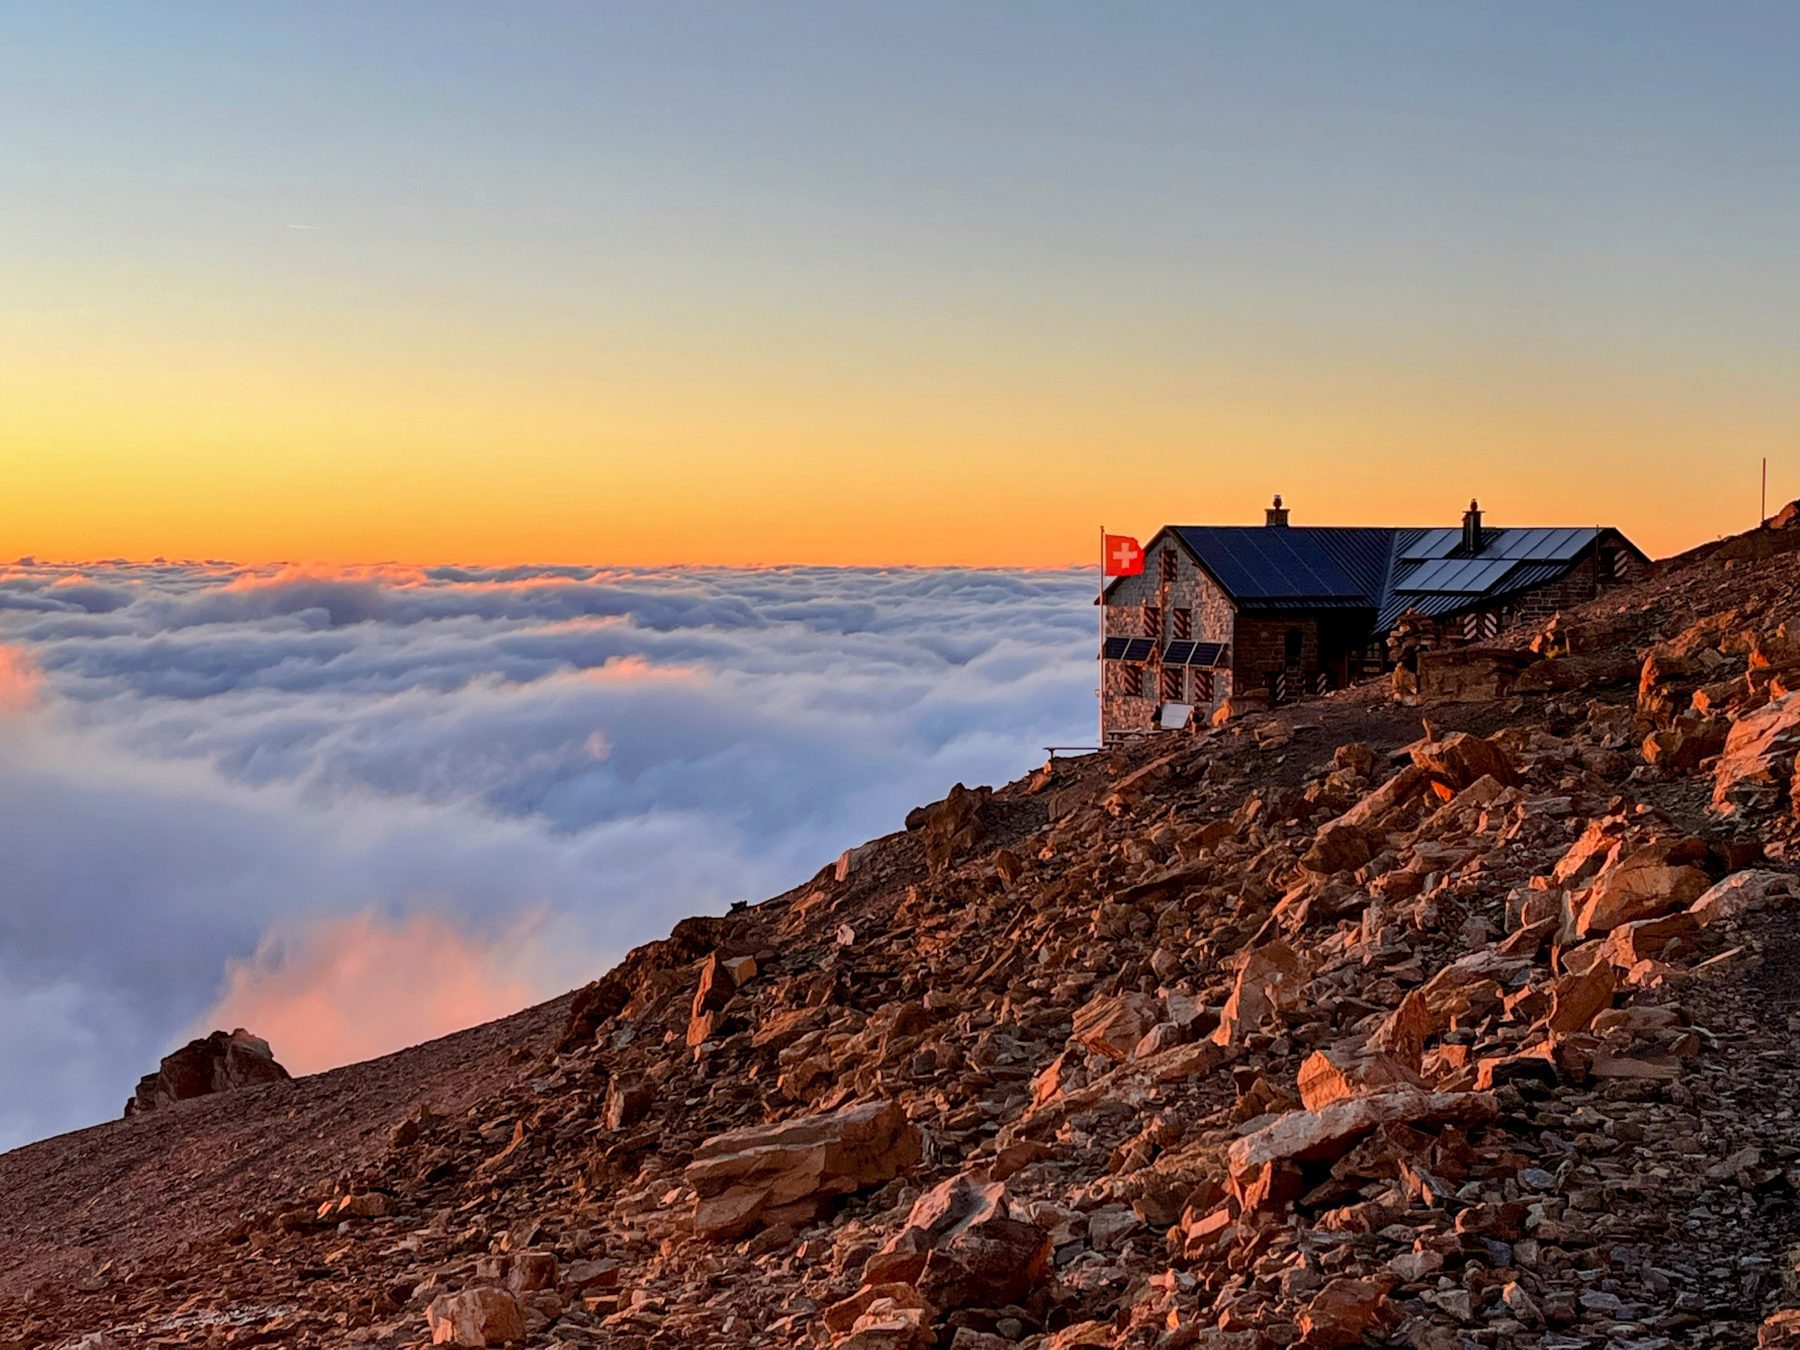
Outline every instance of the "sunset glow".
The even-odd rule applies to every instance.
[[[1789,262],[1796,94],[1777,53],[1792,11],[1743,7],[1714,25],[1678,11],[1540,9],[1535,23],[1477,8],[1098,8],[668,9],[653,23],[596,7],[497,13],[454,3],[425,10],[57,7],[15,15],[0,109],[36,119],[41,134],[0,140],[9,197],[0,232],[0,556],[370,560],[1059,564],[1088,560],[1099,524],[1147,532],[1165,520],[1254,521],[1270,492],[1286,493],[1298,523],[1447,523],[1476,494],[1499,522],[1618,525],[1659,553],[1754,521],[1760,457],[1771,457],[1774,501],[1790,497],[1797,280]],[[413,52],[407,80],[376,78],[396,42]]]

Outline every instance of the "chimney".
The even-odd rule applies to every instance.
[[[1265,525],[1269,527],[1286,527],[1289,523],[1289,511],[1284,507],[1280,494],[1275,494],[1271,508],[1266,509]]]
[[[1463,517],[1463,550],[1470,555],[1480,554],[1482,547],[1482,515],[1478,501],[1472,499],[1469,506]]]

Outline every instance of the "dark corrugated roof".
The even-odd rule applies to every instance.
[[[1484,527],[1480,553],[1467,555],[1460,528],[1205,526],[1169,526],[1246,614],[1268,614],[1300,609],[1373,610],[1373,633],[1383,633],[1407,609],[1435,616],[1475,607],[1483,600],[1524,590],[1559,578],[1604,531],[1591,527]]]

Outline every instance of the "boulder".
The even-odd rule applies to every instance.
[[[1601,960],[1583,972],[1565,974],[1555,979],[1550,988],[1551,1007],[1547,1018],[1549,1031],[1565,1034],[1586,1030],[1599,1013],[1610,1007],[1616,983],[1613,965]]]
[[[902,1229],[865,1265],[864,1282],[913,1284],[925,1299],[940,1308],[999,1307],[1020,1301],[1046,1277],[1051,1249],[1051,1236],[1013,1207],[1004,1184],[965,1173],[942,1182],[917,1198]]]
[[[1800,691],[1778,698],[1733,722],[1714,772],[1713,809],[1721,814],[1760,813],[1779,807],[1788,791],[1796,756],[1800,752]]]
[[[1670,773],[1690,773],[1698,769],[1703,761],[1722,752],[1726,744],[1728,725],[1723,719],[1714,717],[1682,716],[1669,727],[1651,731],[1642,742],[1641,750],[1644,760]]]
[[[1297,1074],[1297,1085],[1302,1106],[1310,1110],[1317,1110],[1334,1102],[1369,1093],[1405,1086],[1423,1087],[1417,1074],[1385,1052],[1317,1051],[1303,1062]]]
[[[1438,740],[1427,741],[1413,746],[1410,751],[1412,762],[1437,782],[1441,782],[1456,791],[1466,788],[1484,776],[1493,778],[1504,787],[1519,783],[1519,775],[1504,752],[1490,740],[1459,732]]]
[[[693,1222],[697,1236],[714,1239],[736,1239],[772,1222],[803,1223],[821,1216],[841,1197],[890,1180],[913,1167],[922,1155],[920,1134],[894,1101],[874,1101],[773,1124],[736,1130],[707,1139],[698,1148],[684,1175],[698,1196]]]
[[[576,992],[556,1047],[558,1051],[565,1052],[592,1045],[600,1028],[623,1011],[630,1001],[630,991],[622,980],[610,974],[585,986]]]
[[[1731,874],[1709,888],[1694,901],[1688,912],[1703,926],[1756,911],[1792,899],[1796,891],[1796,879],[1793,875],[1764,869],[1746,869]]]
[[[427,1308],[426,1317],[432,1344],[469,1347],[496,1346],[525,1339],[526,1331],[520,1306],[512,1294],[495,1288],[476,1288],[437,1297]]]
[[[922,834],[927,861],[934,873],[940,871],[959,855],[980,842],[987,832],[981,818],[982,807],[992,790],[985,787],[973,790],[958,782],[943,800],[910,812],[905,821],[908,830]]]
[[[240,1027],[229,1033],[219,1030],[191,1042],[161,1060],[158,1071],[142,1077],[124,1110],[126,1116],[157,1110],[181,1100],[291,1079],[288,1071],[275,1060],[267,1042]]]
[[[1227,1155],[1234,1178],[1264,1164],[1330,1160],[1343,1155],[1357,1140],[1382,1124],[1406,1124],[1425,1129],[1449,1124],[1474,1125],[1494,1118],[1498,1108],[1493,1098],[1479,1093],[1430,1092],[1408,1087],[1336,1102],[1319,1109],[1287,1112],[1267,1125],[1232,1142]]]
[[[1446,647],[1420,653],[1417,660],[1416,687],[1419,699],[1446,702],[1481,702],[1505,697],[1521,671],[1538,659],[1528,652],[1484,647]]]
[[[1299,1313],[1295,1323],[1302,1336],[1300,1344],[1311,1350],[1366,1345],[1384,1325],[1399,1316],[1387,1297],[1391,1279],[1338,1277],[1327,1283]]]
[[[1267,1018],[1296,1004],[1307,976],[1299,957],[1283,942],[1275,941],[1249,951],[1243,962],[1212,1039],[1219,1046],[1239,1044],[1247,1034],[1259,1028]]]
[[[1708,889],[1712,879],[1700,865],[1709,857],[1705,842],[1698,839],[1662,840],[1631,851],[1601,872],[1588,890],[1574,921],[1574,934],[1583,937],[1601,935],[1620,925],[1655,917],[1687,907]]]
[[[1158,1021],[1159,1003],[1154,997],[1139,992],[1119,995],[1095,997],[1075,1012],[1073,1020],[1072,1039],[1093,1052],[1114,1060],[1124,1060],[1130,1057],[1135,1046]]]
[[[1368,862],[1376,851],[1366,833],[1358,827],[1339,820],[1329,823],[1319,831],[1311,848],[1300,859],[1300,866],[1308,871],[1328,875],[1354,871]]]

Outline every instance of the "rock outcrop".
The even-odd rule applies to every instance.
[[[125,1104],[125,1116],[157,1110],[194,1097],[289,1080],[289,1072],[276,1061],[267,1042],[240,1027],[230,1032],[219,1030],[191,1042],[162,1059],[158,1071],[141,1078],[132,1098]]]

